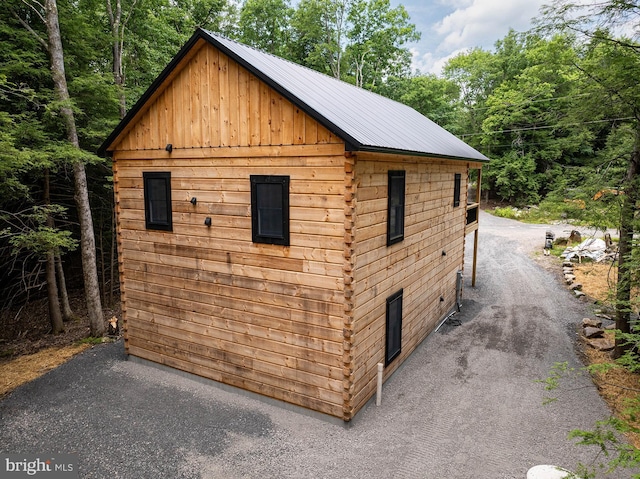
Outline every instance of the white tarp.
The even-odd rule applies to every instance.
[[[606,255],[606,244],[604,240],[597,238],[591,238],[584,241],[578,245],[573,247],[569,247],[562,253],[561,257],[570,260],[575,257],[581,258],[586,257],[591,259],[597,262],[602,260]]]

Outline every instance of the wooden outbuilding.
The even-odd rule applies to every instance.
[[[349,421],[376,392],[377,364],[383,363],[385,381],[431,331],[459,306],[466,234],[477,229],[477,197],[468,197],[470,170],[479,169],[487,158],[410,107],[203,30],[197,31],[102,146],[102,153],[112,154],[125,348],[129,354]]]

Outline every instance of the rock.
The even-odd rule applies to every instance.
[[[584,333],[585,337],[589,338],[593,338],[602,337],[604,334],[604,330],[598,327],[585,327],[584,329]]]
[[[595,314],[596,316],[597,317],[602,318],[608,320],[612,320],[612,317],[606,314],[599,312]]]
[[[616,329],[616,325],[617,324],[613,323],[608,325],[603,329],[608,330],[614,330]]]
[[[556,466],[548,465],[538,465],[529,469],[527,473],[526,479],[563,479],[567,478],[575,477],[575,475],[569,471],[565,469]]]
[[[581,243],[582,241],[581,233],[580,232],[576,230],[572,230],[568,239],[569,244],[570,243]]]
[[[574,291],[581,291],[582,289],[582,284],[580,283],[573,283],[570,285],[570,289]]]
[[[562,264],[563,267],[568,268],[573,268],[574,266],[572,262],[570,261],[564,261]]]
[[[615,345],[614,341],[607,338],[596,338],[592,339],[587,339],[588,344],[595,349],[601,351],[609,351],[614,349]]]
[[[587,295],[583,292],[579,290],[575,290],[573,291],[576,297],[579,298],[586,296]]]
[[[576,279],[575,275],[569,274],[565,274],[565,276],[564,276],[566,284],[572,284],[575,280]]]
[[[601,328],[602,326],[602,321],[597,319],[587,318],[583,318],[582,322],[582,326],[585,327]]]

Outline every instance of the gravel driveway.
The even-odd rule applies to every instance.
[[[559,401],[543,407],[544,388],[534,380],[545,377],[555,361],[568,361],[573,366],[580,366],[574,352],[575,326],[588,313],[588,305],[576,299],[552,275],[529,260],[531,248],[542,248],[546,226],[526,225],[481,214],[477,287],[471,289],[469,260],[462,312],[455,316],[460,326],[446,324],[426,340],[384,386],[381,407],[370,404],[347,426],[305,415],[185,376],[125,359],[122,342],[95,347],[41,378],[16,390],[0,402],[0,451],[8,453],[78,453],[80,460],[80,478],[367,478],[476,479],[525,478],[527,469],[538,464],[554,464],[574,470],[577,463],[591,461],[595,451],[582,446],[574,446],[566,435],[574,428],[589,428],[595,420],[608,416],[608,410],[587,378],[577,378],[561,392]],[[559,226],[553,229],[560,235],[567,227]]]

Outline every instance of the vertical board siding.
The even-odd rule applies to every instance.
[[[341,143],[341,140],[230,58],[208,45],[203,45],[193,56],[172,78],[155,98],[115,143],[115,150],[148,150],[163,149],[170,142],[174,149],[189,148],[246,146],[253,145],[284,145]]]
[[[467,164],[461,162],[431,161],[385,161],[368,156],[364,158],[359,156],[356,162],[357,199],[356,203],[357,227],[355,249],[355,270],[354,365],[353,410],[358,411],[376,391],[377,363],[384,362],[385,344],[386,299],[400,289],[404,289],[402,329],[402,353],[385,370],[386,377],[392,373],[456,304],[456,272],[463,268]],[[388,247],[386,242],[387,224],[387,186],[389,170],[406,170],[405,209],[405,235],[403,241]],[[462,172],[461,205],[453,208],[454,174]]]

